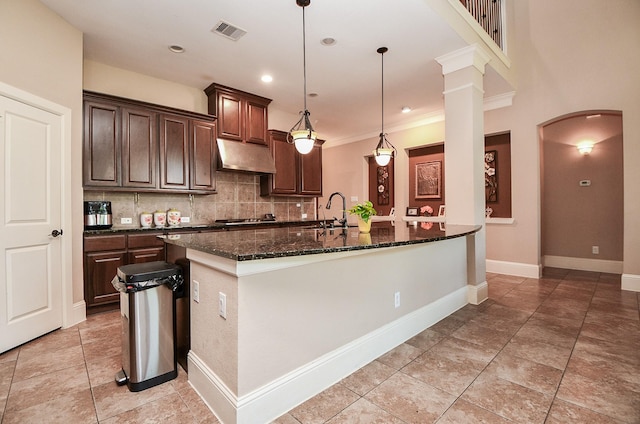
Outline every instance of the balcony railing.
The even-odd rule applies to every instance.
[[[502,0],[460,0],[465,7],[502,50],[503,47],[502,14]]]

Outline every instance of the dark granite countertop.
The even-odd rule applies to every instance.
[[[408,245],[450,239],[465,236],[479,231],[482,226],[464,225],[451,225],[427,223],[419,226],[407,225],[397,230],[390,222],[373,222],[370,234],[360,234],[357,227],[328,229],[297,227],[250,229],[235,231],[170,235],[165,238],[166,242],[187,248],[238,261],[244,261],[292,256],[297,256]]]
[[[314,226],[319,226],[324,220],[307,220],[305,221],[263,221],[236,223],[229,224],[221,223],[199,224],[185,224],[175,227],[165,227],[161,228],[153,227],[148,228],[125,226],[114,226],[110,229],[92,230],[84,230],[84,235],[107,235],[131,233],[136,233],[159,232],[163,234],[186,233],[192,232],[195,233],[206,231],[243,230],[250,228],[260,228]]]

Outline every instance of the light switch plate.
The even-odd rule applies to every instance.
[[[121,217],[121,224],[132,224],[132,218],[127,217],[123,217],[122,219]]]

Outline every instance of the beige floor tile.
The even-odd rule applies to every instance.
[[[33,352],[28,356],[21,353],[17,362],[13,380],[17,382],[29,379],[33,377],[44,375],[52,372],[71,367],[84,366],[84,359],[82,345],[78,345],[61,348],[53,348],[50,350],[42,351],[37,355],[33,355]]]
[[[10,362],[14,362],[17,361],[20,349],[20,347],[19,347],[17,348],[16,348],[0,354],[0,363]]]
[[[438,419],[438,424],[461,424],[465,423],[484,424],[505,424],[512,423],[512,421],[506,419],[485,409],[460,399],[458,399],[445,413],[439,421]]]
[[[417,348],[406,343],[403,343],[380,357],[378,361],[396,370],[400,369],[422,354],[424,350]]]
[[[115,339],[99,339],[94,342],[83,344],[84,356],[86,360],[90,362],[107,357],[117,356],[122,354],[122,342],[120,338]]]
[[[444,335],[449,335],[462,326],[466,323],[466,320],[460,319],[454,316],[450,316],[443,319],[432,326],[428,328],[430,329]]]
[[[638,347],[635,343],[627,344],[624,339],[613,342],[606,340],[600,340],[580,335],[575,345],[573,354],[579,356],[586,353],[600,356],[610,361],[619,361],[634,366],[640,367],[640,356]]]
[[[300,424],[300,421],[299,421],[293,417],[290,413],[287,413],[278,418],[270,423],[271,424]]]
[[[145,404],[162,398],[169,395],[175,395],[176,393],[173,387],[169,382],[138,392],[130,392],[127,386],[117,386],[115,382],[111,382],[100,386],[94,387],[93,390],[97,414],[100,421],[104,420],[137,408]]]
[[[189,386],[187,389],[187,387],[181,388],[179,394],[195,418],[197,422],[211,424],[218,423],[217,419],[213,413],[205,403],[201,397],[196,393],[194,389]]]
[[[365,396],[366,399],[396,417],[408,423],[422,424],[433,423],[451,406],[457,397],[402,373],[397,373]]]
[[[46,423],[51,424],[58,423],[63,424],[72,423],[76,424],[89,423],[97,423],[97,418],[92,397],[91,392],[88,388],[77,391],[70,391],[53,395],[47,397],[37,404],[31,402],[28,406],[10,410],[6,412],[3,418],[3,424]]]
[[[70,329],[58,330],[41,337],[25,345],[20,348],[19,357],[20,360],[26,360],[34,358],[38,358],[45,354],[69,348],[81,346],[81,343],[78,331],[75,327]]]
[[[506,331],[498,330],[494,328],[490,328],[483,324],[481,324],[476,321],[471,321],[452,333],[451,336],[456,338],[493,349],[498,350],[505,346],[508,341],[513,337],[513,333],[510,331]]]
[[[629,391],[626,386],[617,381],[613,380],[592,379],[567,369],[564,376],[557,394],[557,398],[583,407],[596,412],[619,420],[628,423],[635,423],[640,422],[640,392]]]
[[[574,320],[555,318],[545,320],[544,315],[540,314],[531,319],[520,329],[516,335],[520,338],[524,338],[550,344],[557,346],[571,348],[573,347],[577,339],[581,327],[572,327],[570,323],[577,322]],[[563,322],[568,323],[563,326]]]
[[[11,385],[6,407],[7,412],[20,410],[34,406],[44,404],[54,398],[70,393],[83,392],[90,389],[89,382],[85,366],[80,365],[66,368],[20,381],[14,381]]]
[[[615,382],[616,385],[631,391],[640,392],[640,367],[621,361],[612,361],[596,354],[584,351],[580,351],[573,354],[567,366],[566,372],[576,373],[588,379],[598,381]]]
[[[505,418],[521,423],[544,423],[553,399],[553,395],[548,395],[491,375],[482,373],[462,395],[461,399],[479,406]]]
[[[515,288],[515,284],[507,282],[501,281],[492,281],[488,288],[488,297],[491,299],[498,299],[505,295],[511,291]]]
[[[449,337],[438,344],[429,350],[429,354],[442,356],[456,362],[472,361],[480,365],[487,365],[495,356],[499,350],[498,348],[488,347],[469,342],[459,339],[453,337]]]
[[[545,424],[585,423],[594,424],[622,424],[622,422],[571,403],[560,400],[556,398],[552,406]]]
[[[522,296],[521,292],[515,289],[496,300],[497,304],[524,311],[534,312],[546,298],[548,295],[536,295]]]
[[[406,344],[416,347],[425,351],[429,349],[445,338],[445,335],[437,332],[431,329],[428,329],[423,331],[417,335],[406,341]]]
[[[571,347],[564,347],[553,345],[541,340],[533,340],[523,336],[515,335],[502,351],[508,354],[562,370],[565,368],[571,353]]]
[[[363,398],[361,398],[334,417],[327,422],[329,424],[403,424],[403,421]]]
[[[634,344],[638,345],[640,350],[640,321],[632,319],[621,318],[612,316],[604,315],[600,313],[594,313],[590,310],[587,314],[583,325],[581,329],[580,335],[602,340],[614,342],[623,342],[626,344]]]
[[[99,424],[125,424],[148,423],[194,424],[198,422],[180,396],[176,393],[144,404],[137,408],[122,413],[105,420],[101,420]]]
[[[328,420],[335,416],[361,397],[341,384],[336,384],[328,389],[290,411],[290,414],[302,424],[324,423]]]
[[[86,361],[86,364],[91,386],[94,387],[115,381],[115,376],[122,368],[122,355],[111,355],[103,358],[95,359],[91,361]]]
[[[439,355],[432,352],[426,352],[401,370],[401,372],[430,385],[459,397],[464,391],[482,371],[486,364],[467,359],[460,361],[452,360],[444,356]]]
[[[364,395],[376,387],[392,375],[398,371],[396,369],[376,360],[361,368],[341,381],[342,384],[360,396]]]
[[[503,352],[499,354],[489,365],[484,372],[488,375],[494,376],[549,395],[554,395],[557,390],[563,374],[561,370],[521,358],[512,356]]]

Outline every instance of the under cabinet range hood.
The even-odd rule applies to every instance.
[[[275,162],[268,147],[267,146],[228,140],[222,139],[217,139],[217,143],[219,155],[219,169],[224,170],[228,170],[250,172],[264,174],[274,174],[276,171]]]

